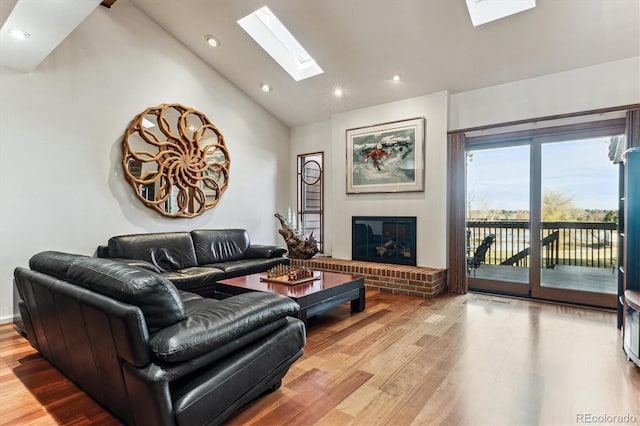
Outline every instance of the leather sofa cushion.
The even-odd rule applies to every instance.
[[[118,236],[110,238],[108,244],[109,257],[114,258],[122,258],[143,260],[152,264],[162,272],[173,271],[190,267],[197,266],[198,262],[191,237],[188,232],[171,232],[167,233],[161,233],[139,234]]]
[[[174,403],[173,407],[177,424],[234,424],[238,421],[225,422],[228,414],[242,407],[236,402],[244,395],[250,400],[264,393],[264,386],[270,386],[278,381],[289,368],[290,364],[302,355],[305,342],[305,327],[300,321],[290,318],[283,318],[286,324],[259,339],[251,341],[228,356],[203,368],[198,372],[197,379],[188,382],[176,381],[172,383],[172,396]],[[279,422],[268,421],[257,422],[259,424],[313,423],[309,421],[287,421],[283,420]],[[291,409],[285,405],[283,411],[287,412],[285,418],[290,419]],[[303,410],[298,416],[305,415]]]
[[[198,262],[201,265],[237,260],[244,258],[246,252],[250,244],[249,236],[247,231],[243,229],[227,229],[223,230],[195,230],[191,232]]]
[[[299,309],[299,305],[290,298],[276,294],[257,292],[250,292],[222,300],[208,299],[190,299],[185,305],[187,312],[187,319],[159,331],[150,337],[150,345],[154,354],[157,359],[168,362],[179,362],[191,359],[207,353],[235,340],[250,332],[279,319],[296,313]]]
[[[211,264],[206,266],[219,269],[224,271],[225,279],[243,275],[247,275],[262,272],[282,264],[288,264],[287,259],[280,258],[262,259],[245,259],[234,261],[230,261],[222,263]]]
[[[136,267],[127,265],[114,260],[88,257],[75,260],[69,267],[67,280],[76,284],[125,303],[139,307],[142,311],[150,332],[163,328],[184,320],[187,315],[178,291],[170,281],[155,273]]]
[[[83,255],[65,253],[56,251],[46,251],[35,254],[29,259],[29,265],[31,269],[50,275],[63,280],[67,280],[68,270],[73,262],[88,257]]]
[[[144,260],[137,259],[115,258],[110,258],[110,259],[119,261],[127,264],[131,266],[135,266],[140,268],[149,270],[156,273],[160,274],[163,272],[152,264]]]
[[[244,257],[253,259],[258,258],[267,258],[282,257],[287,251],[285,248],[276,246],[262,245],[251,245],[247,250]]]
[[[163,272],[161,275],[169,280],[180,290],[188,291],[205,287],[212,287],[212,292],[216,281],[226,278],[228,277],[223,270],[213,267],[192,267],[175,271]]]

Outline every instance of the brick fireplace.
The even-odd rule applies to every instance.
[[[352,260],[336,259],[324,256],[318,256],[308,260],[291,259],[292,266],[305,266],[315,270],[354,274],[364,277],[366,289],[427,298],[433,298],[447,291],[447,270],[443,269],[416,266],[416,217],[358,216],[352,218]]]

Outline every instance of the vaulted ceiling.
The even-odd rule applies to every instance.
[[[241,90],[289,126],[324,120],[336,113],[445,90],[455,93],[632,57],[640,56],[640,2],[636,0],[538,0],[536,8],[473,28],[464,0],[122,0],[118,0],[112,7],[117,8],[128,2],[136,6]],[[266,4],[277,15],[323,69],[324,74],[296,82],[242,30],[236,21]],[[222,44],[214,50],[205,43],[205,34],[213,34]],[[259,85],[266,82],[274,88],[270,93],[261,92]],[[332,92],[337,86],[344,90],[343,98],[336,98]],[[391,81],[394,74],[401,74],[401,82]]]
[[[536,8],[474,28],[463,0],[205,0],[129,0],[248,95],[290,126],[326,119],[333,113],[445,90],[455,93],[640,55],[640,1],[633,0],[538,0]],[[251,39],[235,21],[266,4],[290,30],[325,71],[322,75],[296,82]],[[220,48],[212,49],[205,43],[204,34],[214,34],[221,42]],[[260,91],[260,82],[268,82],[275,89],[267,94]],[[343,87],[344,98],[335,99],[333,89],[337,86]],[[396,72],[403,77],[398,85],[391,80]]]

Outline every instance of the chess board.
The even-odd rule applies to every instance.
[[[319,273],[315,272],[314,271],[314,275],[310,277],[303,278],[296,280],[289,280],[287,275],[280,276],[276,277],[260,277],[260,281],[277,283],[289,285],[294,285],[312,281],[321,279]]]

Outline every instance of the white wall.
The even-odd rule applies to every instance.
[[[451,95],[449,102],[449,131],[483,125],[503,123],[510,121],[634,104],[640,102],[640,56],[631,58],[515,82]]]
[[[324,122],[298,127],[291,130],[291,159],[303,152],[325,151],[326,193],[325,224],[326,242],[325,254],[344,259],[351,259],[351,217],[361,215],[402,216],[416,216],[418,237],[417,265],[440,268],[446,267],[446,194],[447,91],[333,115],[330,123]],[[426,117],[425,156],[425,192],[370,194],[346,194],[346,129],[416,117]],[[296,194],[294,181],[289,191],[294,203]],[[295,174],[293,170],[290,175],[294,178]]]
[[[0,322],[10,322],[14,313],[12,276],[15,266],[25,266],[30,256],[41,250],[58,250],[90,255],[112,235],[140,232],[186,230],[208,227],[213,228],[242,227],[248,229],[254,243],[282,243],[273,214],[289,205],[288,129],[229,83],[127,1],[121,1],[112,10],[100,7],[79,27],[37,68],[28,75],[0,68],[0,281]],[[212,210],[195,219],[168,219],[141,205],[123,178],[120,163],[120,143],[123,133],[135,115],[146,108],[162,103],[181,103],[202,111],[223,132],[231,157],[230,184],[220,203]]]

